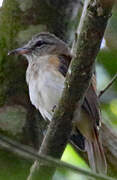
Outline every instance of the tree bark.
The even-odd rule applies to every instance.
[[[53,33],[65,40],[69,39],[71,31],[73,31],[75,24],[75,20],[77,16],[78,8],[80,7],[79,0],[55,0],[27,0],[22,1],[14,0],[4,0],[3,5],[0,11],[0,106],[1,104],[0,113],[0,120],[1,124],[0,128],[4,134],[11,134],[13,137],[15,131],[15,139],[19,140],[23,142],[31,145],[37,149],[41,143],[43,135],[43,128],[45,131],[47,123],[43,121],[41,115],[35,109],[31,104],[28,95],[28,91],[27,86],[25,80],[25,74],[27,66],[27,63],[25,59],[21,57],[13,57],[7,56],[8,51],[17,47],[20,47],[23,43],[28,41],[34,34],[43,31],[48,31]]]
[[[25,73],[27,65],[24,59],[20,57],[8,57],[7,54],[9,50],[19,47],[25,42],[29,40],[35,33],[43,31],[47,31],[51,32],[55,34],[64,40],[70,42],[74,39],[74,33],[77,24],[78,10],[80,6],[79,4],[79,0],[26,0],[22,1],[14,0],[4,0],[3,6],[0,10],[0,132],[6,135],[8,134],[12,137],[23,143],[32,145],[36,150],[41,143],[43,135],[42,131],[46,126],[45,120],[44,122],[39,114],[31,104],[29,100],[28,94],[28,90],[25,81]],[[117,166],[117,160],[116,143],[117,135],[109,129],[104,125],[104,128],[102,125],[102,137],[104,138],[103,142],[108,162],[109,171],[109,175],[117,177],[117,172],[116,174]],[[111,7],[110,4],[108,8],[108,0],[98,0],[98,2],[101,2],[107,9]],[[101,19],[102,10],[99,5],[98,12],[100,15],[99,19]],[[9,112],[12,112],[10,116],[9,117]],[[97,20],[97,27],[99,25]],[[111,4],[112,0],[110,0]]]
[[[42,144],[39,153],[40,155],[51,156],[60,159],[64,150],[68,140],[69,140],[72,129],[72,120],[73,115],[76,105],[80,106],[79,107],[79,111],[82,103],[83,98],[88,87],[91,79],[96,56],[99,51],[101,43],[111,11],[114,1],[108,1],[106,2],[102,0],[97,1],[91,0],[86,0],[85,3],[77,33],[76,41],[74,47],[73,52],[76,52],[75,56],[72,60],[71,64],[68,71],[65,83],[65,89],[64,89],[57,109],[55,112]],[[32,167],[28,180],[37,179],[44,179],[51,180],[53,176],[56,169],[47,165],[49,164],[42,164],[36,161]],[[46,168],[46,173],[45,171]]]

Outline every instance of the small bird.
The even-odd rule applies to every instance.
[[[70,51],[70,49],[66,43],[54,35],[50,33],[46,32],[42,32],[32,37],[32,38],[27,44],[20,48],[11,51],[7,54],[17,54],[25,56],[28,61],[28,66],[26,74],[26,79],[29,89],[30,100],[35,107],[39,110],[42,115],[44,119],[51,121],[55,109],[56,109],[64,87],[65,77],[68,70],[69,65],[72,58]],[[78,107],[75,109],[73,117],[74,126],[73,131],[71,138],[75,146],[81,147],[82,150],[84,147],[87,152],[90,165],[93,171],[100,173],[106,173],[107,168],[106,161],[100,137],[99,136],[99,130],[101,122],[99,106],[98,102],[98,98],[96,94],[95,79],[94,75],[92,75],[92,81],[87,91],[79,114],[77,110]],[[82,144],[83,140],[85,140],[85,148]]]

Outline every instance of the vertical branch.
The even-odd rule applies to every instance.
[[[38,116],[36,111],[31,104],[28,95],[27,97],[28,91],[25,80],[25,73],[27,66],[27,64],[24,57],[8,57],[7,54],[9,50],[20,46],[26,42],[35,34],[43,31],[47,31],[55,34],[59,37],[64,38],[64,40],[67,40],[70,32],[74,30],[75,26],[75,22],[80,5],[79,4],[79,0],[32,0],[25,0],[21,1],[15,0],[4,0],[1,8],[0,15],[0,105],[2,109],[0,112],[1,119],[0,122],[0,129],[6,133],[6,131],[10,131],[9,138],[11,133],[11,139],[14,135],[14,130],[18,125],[23,133],[19,135],[19,130],[17,130],[15,137],[19,140],[32,145],[37,148],[42,141],[43,134],[40,127],[44,128],[46,125],[45,120],[44,122],[39,114]],[[8,123],[7,128],[2,125],[1,121],[4,115],[10,120],[10,126]],[[6,112],[6,105],[8,109],[12,109],[15,114],[15,124],[12,117],[8,115],[10,114]],[[25,124],[21,123],[21,116],[19,112],[23,112],[23,117],[22,122],[24,121]],[[16,109],[18,113],[15,113]],[[10,127],[12,125],[12,131]]]
[[[71,63],[70,68],[68,71],[65,83],[65,87],[57,109],[54,114],[54,115],[40,149],[39,154],[46,155],[58,158],[61,158],[62,154],[64,150],[70,135],[72,128],[72,121],[73,113],[77,103],[78,103],[80,108],[83,97],[89,85],[91,79],[93,67],[97,53],[98,53],[100,46],[104,33],[111,10],[113,4],[112,0],[110,5],[110,0],[106,0],[106,2],[103,0],[86,0],[84,6],[86,14],[82,16],[80,25],[78,31],[78,37],[76,40],[76,55],[73,59]],[[51,180],[56,168],[53,168],[45,164],[40,163],[40,164],[36,161],[31,169],[31,173],[27,180],[36,179],[43,179]]]

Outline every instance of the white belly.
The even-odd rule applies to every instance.
[[[32,103],[36,108],[40,110],[40,112],[44,118],[44,119],[48,119],[50,120],[52,119],[53,111],[54,107],[57,106],[58,103],[63,89],[64,87],[64,77],[62,76],[58,76],[58,74],[54,71],[49,72],[47,71],[44,72],[40,71],[38,76],[36,80],[34,80],[33,75],[30,79],[29,83],[29,90],[30,98]]]
[[[37,90],[37,85],[36,81],[31,80],[29,84],[29,91],[30,99],[33,105],[38,109],[39,107],[39,92]]]

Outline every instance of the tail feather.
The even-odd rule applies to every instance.
[[[91,142],[85,139],[85,146],[88,156],[89,164],[91,168],[95,173],[96,171],[96,166],[94,157],[94,153],[93,146]]]
[[[99,137],[97,133],[97,131],[95,131],[94,134],[94,139],[93,141],[85,140],[85,145],[87,153],[88,153],[88,157],[90,166],[94,172],[100,173],[102,174],[106,174],[107,170],[107,166],[105,157],[102,145],[100,141]]]

